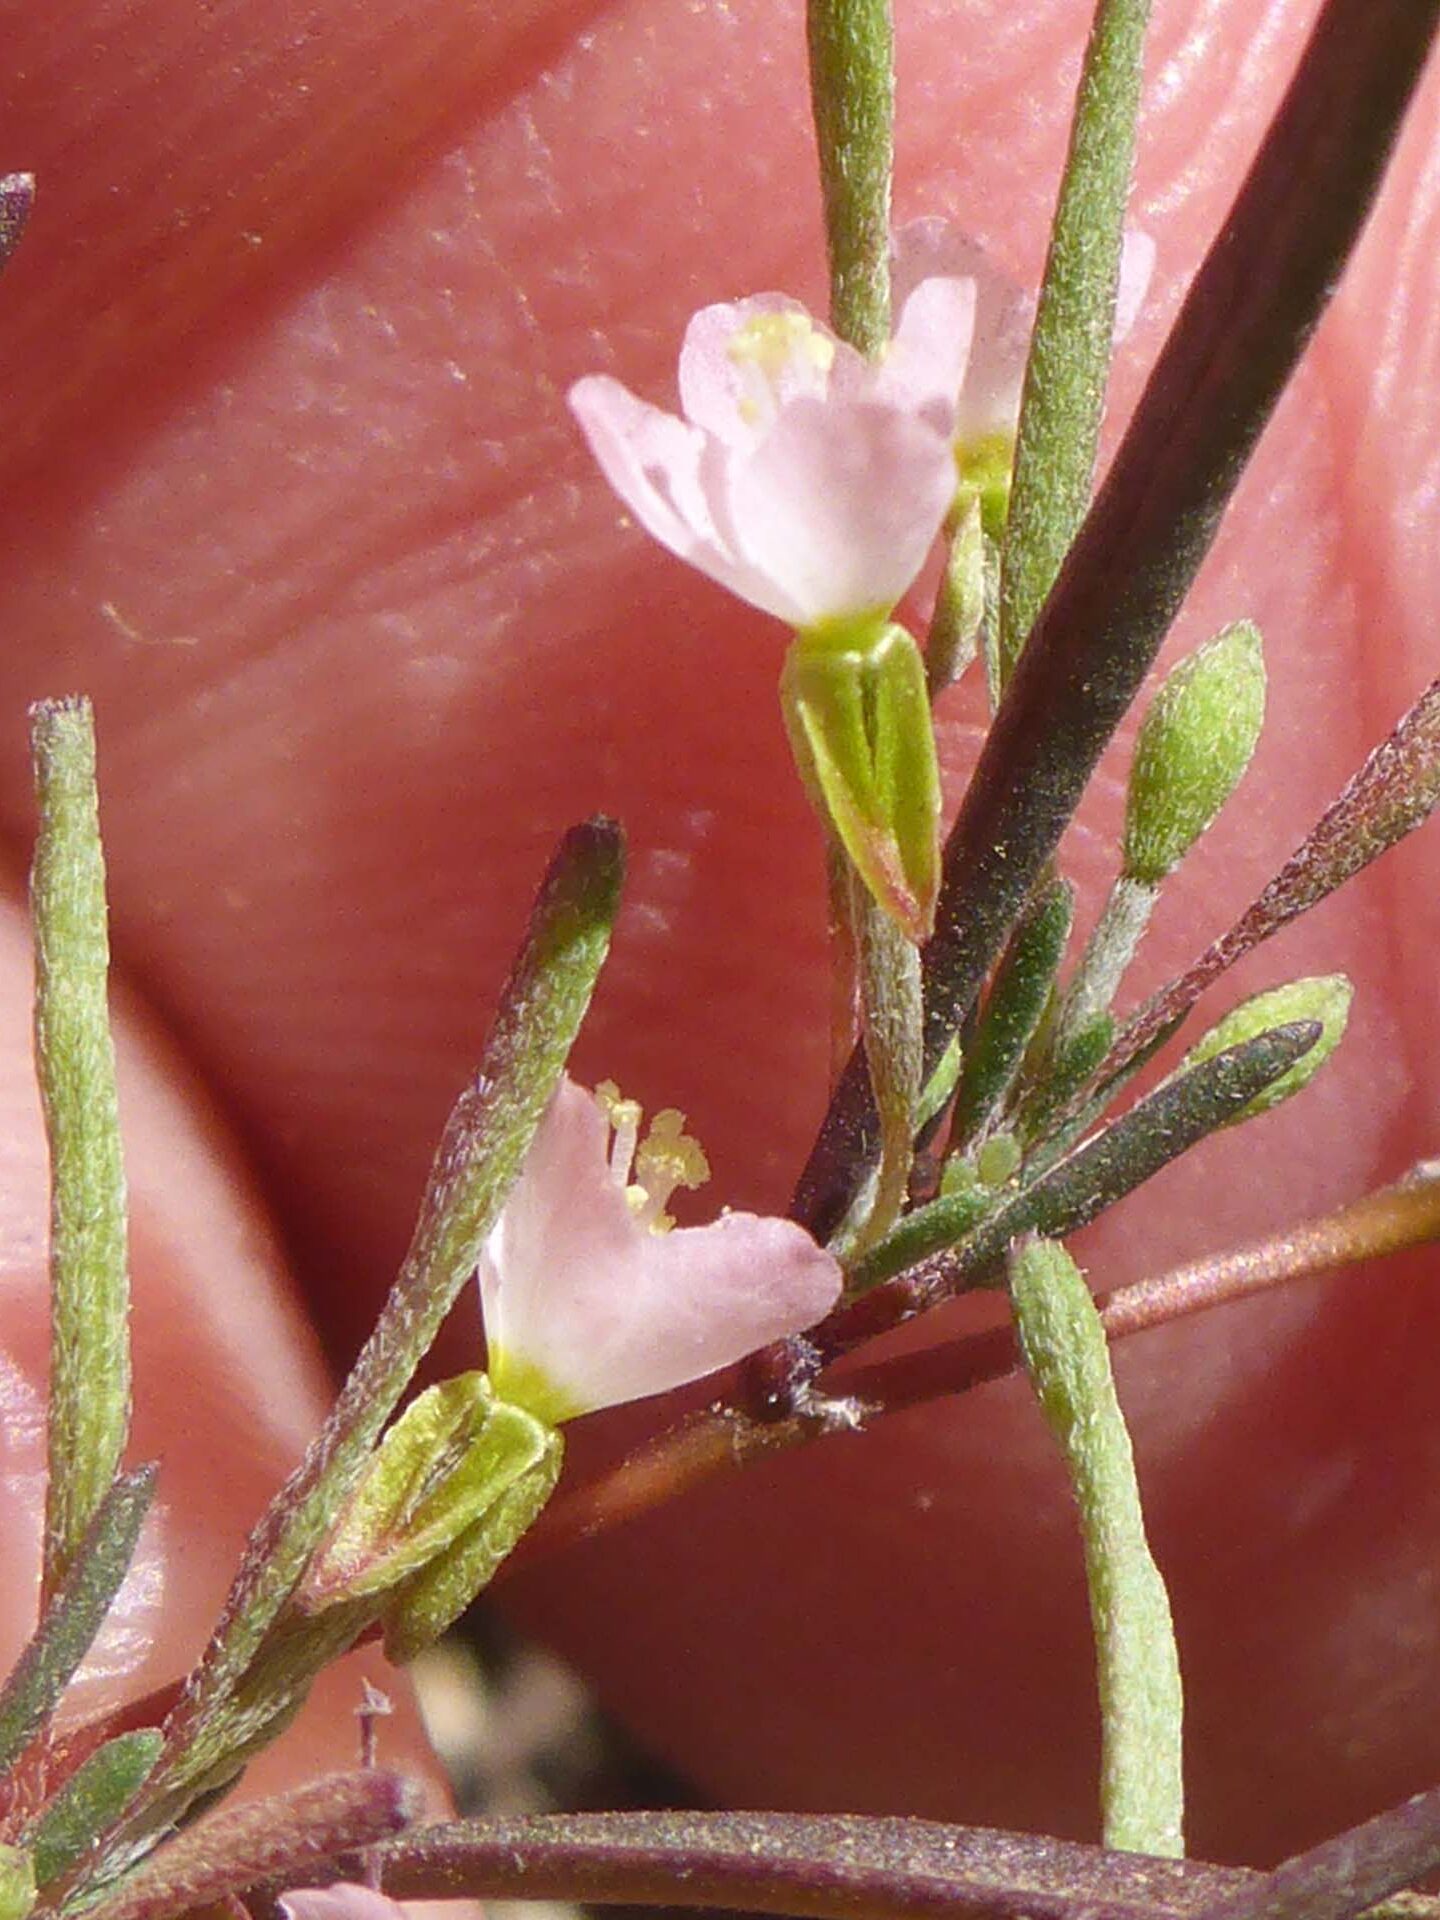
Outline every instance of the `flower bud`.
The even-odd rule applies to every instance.
[[[1241,621],[1227,628],[1171,671],[1149,709],[1139,732],[1130,778],[1123,843],[1123,863],[1126,876],[1155,886],[1169,874],[1214,820],[1248,767],[1263,724],[1266,684],[1261,637],[1254,624]]]
[[[558,1459],[561,1443],[554,1429],[527,1412],[498,1398],[485,1374],[470,1371],[423,1392],[387,1432],[334,1531],[309,1567],[298,1596],[301,1607],[312,1614],[343,1601],[382,1595],[419,1572],[475,1528],[486,1528],[503,1509],[505,1493],[541,1462]],[[520,1537],[507,1527],[497,1563]]]
[[[846,851],[863,885],[890,919],[917,945],[931,933],[939,884],[940,783],[923,659],[911,634],[894,622],[874,620],[798,633],[787,657],[781,685],[782,706],[796,761],[813,804]]]
[[[1322,1031],[1314,1045],[1226,1124],[1234,1125],[1271,1109],[1302,1090],[1330,1057],[1345,1031],[1353,990],[1348,978],[1342,974],[1303,978],[1252,997],[1231,1010],[1187,1055],[1180,1068],[1182,1072],[1275,1028],[1304,1022],[1317,1021]]]

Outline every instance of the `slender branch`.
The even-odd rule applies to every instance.
[[[1101,1321],[1109,1341],[1123,1339],[1285,1284],[1440,1240],[1440,1168],[1426,1164],[1401,1181],[1283,1232],[1098,1296]],[[733,1470],[831,1433],[851,1430],[843,1420],[825,1420],[823,1401],[818,1415],[764,1423],[724,1404],[658,1437],[589,1485],[557,1497],[502,1573],[621,1524],[719,1473]],[[838,1382],[846,1410],[859,1410],[867,1422],[1016,1373],[1020,1362],[1008,1324],[865,1365],[847,1364]]]
[[[1290,88],[1219,236],[1202,264],[1109,474],[1038,619],[985,743],[948,844],[936,933],[926,951],[927,1062],[934,1063],[973,1001],[1033,885],[1053,853],[1104,748],[1131,703],[1209,547],[1240,474],[1324,307],[1367,213],[1433,37],[1440,0],[1327,0]],[[874,1147],[874,1121],[863,1066],[851,1060],[795,1195],[796,1215],[823,1236],[832,1229]]]
[[[713,1907],[841,1920],[908,1920],[908,1916],[943,1915],[955,1920],[1148,1920],[1184,1915],[1242,1891],[1263,1877],[1238,1869],[1119,1853],[1043,1837],[955,1827],[906,1818],[682,1812],[530,1816],[456,1823],[402,1836],[378,1849],[382,1886],[396,1898],[560,1899],[600,1904]]]

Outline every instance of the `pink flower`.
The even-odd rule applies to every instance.
[[[964,448],[997,437],[1014,439],[1036,302],[1034,295],[997,269],[980,243],[940,216],[928,216],[909,222],[894,234],[892,288],[897,300],[935,276],[965,277],[976,289],[973,330],[968,364],[956,414],[955,439]],[[1115,343],[1123,342],[1131,331],[1149,285],[1155,259],[1155,244],[1148,234],[1132,229],[1124,234],[1114,328]]]
[[[967,279],[940,277],[918,283],[905,301],[893,341],[883,361],[872,365],[783,295],[765,294],[700,310],[688,326],[678,368],[683,419],[637,398],[611,376],[589,376],[572,386],[569,402],[606,477],[639,522],[662,544],[741,598],[801,630],[887,614],[915,579],[954,495],[955,471],[951,445],[971,334],[976,289]]]
[[[497,1394],[551,1422],[660,1392],[705,1375],[822,1318],[840,1295],[838,1263],[793,1222],[727,1212],[708,1227],[674,1228],[663,1208],[676,1185],[697,1186],[709,1175],[703,1156],[676,1112],[658,1113],[644,1142],[639,1139],[640,1109],[605,1087],[593,1095],[566,1078],[557,1089],[478,1268],[492,1379]]]
[[[283,1895],[278,1903],[290,1920],[412,1920],[405,1907],[381,1893],[357,1883],[340,1882],[323,1889],[298,1889]]]

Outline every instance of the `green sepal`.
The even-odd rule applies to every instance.
[[[974,488],[960,487],[946,521],[947,554],[925,643],[927,684],[932,702],[963,674],[975,657],[987,609],[987,554],[994,551],[984,534],[982,501]]]
[[[486,1374],[470,1371],[423,1392],[384,1436],[370,1465],[330,1537],[310,1565],[296,1599],[303,1610],[312,1614],[340,1603],[381,1595],[425,1568],[475,1526],[483,1529],[513,1484],[551,1456],[554,1431],[527,1411],[497,1398]]]
[[[557,1430],[546,1430],[546,1452],[507,1486],[486,1514],[470,1526],[453,1545],[399,1590],[382,1615],[386,1657],[395,1665],[405,1665],[437,1640],[463,1613],[534,1522],[555,1487],[563,1461],[563,1439]]]
[[[36,1883],[33,1862],[28,1852],[23,1848],[0,1844],[0,1920],[24,1920],[36,1903]]]
[[[868,892],[910,940],[921,942],[932,930],[939,878],[940,781],[923,659],[913,637],[897,623],[872,620],[798,633],[788,652],[781,683],[782,706],[799,770],[813,804],[841,842]]]
[[[985,436],[967,445],[957,446],[956,459],[961,499],[973,499],[978,503],[982,528],[986,538],[996,544],[1003,539],[1008,518],[1015,450],[1014,432],[1002,432]]]
[[[1179,664],[1167,677],[1140,727],[1129,782],[1123,841],[1123,865],[1126,876],[1156,885],[1169,874],[1217,817],[1250,764],[1263,725],[1267,683],[1260,632],[1244,620],[1230,626]]]
[[[1304,1089],[1338,1046],[1346,1027],[1354,989],[1346,976],[1340,974],[1306,977],[1251,997],[1234,1008],[1186,1055],[1177,1072],[1182,1073],[1268,1031],[1291,1024],[1315,1021],[1321,1029],[1318,1039],[1299,1059],[1224,1124],[1236,1125],[1270,1110]]]
[[[42,1889],[82,1860],[97,1838],[112,1826],[153,1768],[164,1742],[159,1729],[141,1729],[116,1736],[91,1753],[67,1780],[26,1832],[27,1845],[32,1849],[35,1882]]]

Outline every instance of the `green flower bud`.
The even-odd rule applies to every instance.
[[[906,937],[918,944],[931,933],[940,878],[939,843],[941,792],[924,663],[913,637],[897,623],[870,619],[797,634],[789,650],[781,680],[782,708],[796,761],[811,801],[845,850],[866,890]]]
[[[504,1495],[541,1463],[559,1462],[561,1442],[554,1430],[524,1410],[496,1397],[486,1375],[471,1371],[422,1392],[385,1435],[331,1535],[309,1567],[297,1597],[303,1610],[313,1614],[344,1601],[382,1595],[423,1570],[473,1529],[500,1532],[495,1565],[520,1537],[510,1529]]]
[[[1171,672],[1148,710],[1139,733],[1130,777],[1123,842],[1123,863],[1126,876],[1155,885],[1168,875],[1215,819],[1247,769],[1258,740],[1264,716],[1266,680],[1261,637],[1253,623],[1241,621],[1225,629]]]
[[[1179,1071],[1189,1069],[1266,1032],[1285,1025],[1313,1021],[1320,1023],[1321,1033],[1315,1045],[1226,1124],[1233,1125],[1271,1109],[1302,1090],[1330,1057],[1345,1032],[1353,990],[1348,978],[1342,974],[1301,978],[1281,987],[1263,992],[1239,1004],[1188,1053]]]

